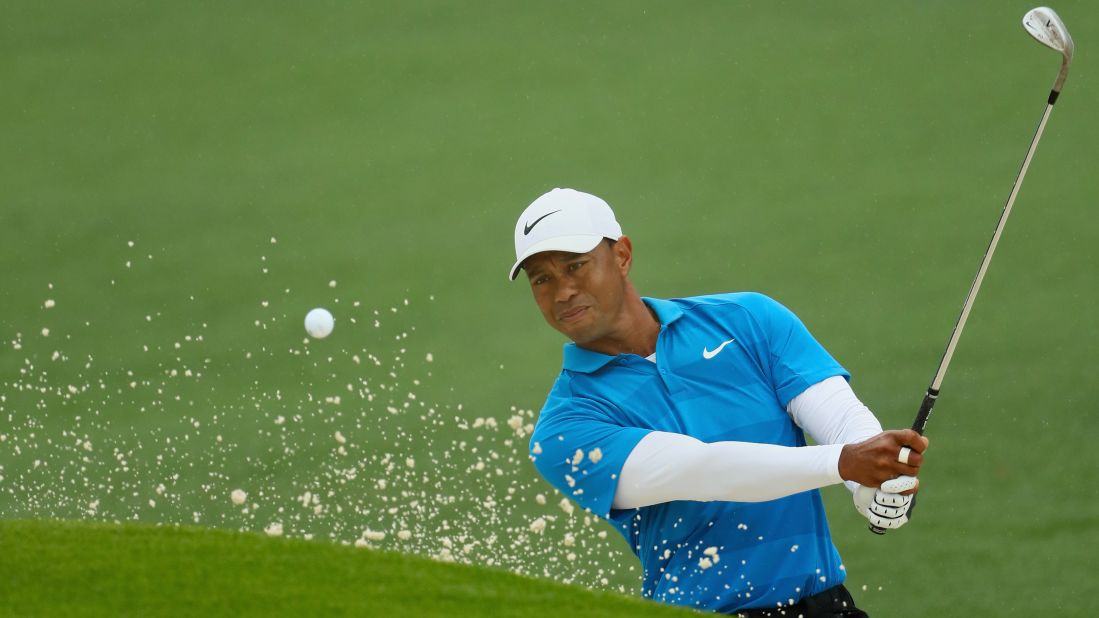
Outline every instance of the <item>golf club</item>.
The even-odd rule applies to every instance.
[[[1064,24],[1055,11],[1047,7],[1039,7],[1026,12],[1022,21],[1025,30],[1040,43],[1057,51],[1062,55],[1062,66],[1047,100],[1047,105],[1016,178],[992,237],[964,303],[959,317],[933,380],[924,397],[912,427],[916,431],[922,435],[939,394],[939,390],[969,315],[971,309],[1010,213],[1050,114],[1063,86],[1073,56],[1074,44]],[[870,524],[870,530],[877,534],[884,534],[886,530]],[[914,495],[908,511],[908,518],[912,517],[916,500]]]

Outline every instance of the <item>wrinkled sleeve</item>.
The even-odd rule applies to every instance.
[[[592,513],[610,519],[613,501],[623,466],[629,454],[650,429],[624,426],[613,421],[605,404],[582,398],[550,398],[543,409],[530,443],[530,453],[533,463],[544,478],[564,495]]]
[[[760,363],[766,368],[781,405],[785,408],[791,400],[811,386],[830,377],[839,376],[849,379],[850,375],[824,348],[812,335],[796,315],[778,302],[762,294],[750,294],[743,304],[761,332],[757,353]]]

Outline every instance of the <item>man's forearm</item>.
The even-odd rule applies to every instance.
[[[882,432],[882,426],[867,406],[861,402],[843,377],[837,376],[818,382],[790,401],[786,409],[795,422],[818,444],[849,444],[863,441]],[[845,485],[853,492],[860,486],[852,481],[845,481]]]
[[[842,445],[795,447],[729,441],[705,443],[686,435],[663,432],[653,432],[644,437],[631,452],[623,467],[613,502],[613,509],[628,509],[677,500],[762,502],[841,482],[838,466]]]
[[[882,426],[870,410],[861,402],[843,377],[835,376],[814,384],[790,401],[786,409],[796,424],[812,437],[818,444],[846,444],[858,442],[882,433]]]

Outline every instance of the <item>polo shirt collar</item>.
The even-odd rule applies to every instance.
[[[646,297],[641,298],[655,313],[662,327],[662,329],[676,320],[683,316],[683,311],[677,303],[668,300]]]
[[[611,356],[578,347],[575,343],[570,343],[564,345],[563,365],[564,369],[576,372],[589,373],[594,373],[617,357]]]
[[[572,371],[586,373],[594,373],[616,358],[616,357],[581,348],[571,342],[564,345],[563,360],[563,368]],[[661,330],[682,316],[684,311],[675,303],[667,300],[646,297],[642,297],[643,301],[652,309],[661,325]]]

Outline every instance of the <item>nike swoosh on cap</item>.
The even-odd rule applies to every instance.
[[[716,349],[711,352],[705,346],[703,352],[703,358],[707,360],[711,359],[723,350],[728,344],[734,342],[735,338],[722,342]]]
[[[541,216],[532,223],[526,224],[524,226],[524,235],[529,235],[529,234],[537,224],[547,217],[560,211],[561,210],[556,210]]]

